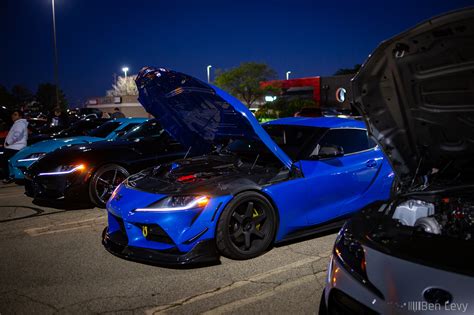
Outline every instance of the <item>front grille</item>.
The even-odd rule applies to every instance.
[[[374,314],[378,314],[378,313],[362,304],[341,291],[337,289],[332,289],[330,292],[328,304],[328,313],[332,315],[358,314],[366,314],[370,315]]]

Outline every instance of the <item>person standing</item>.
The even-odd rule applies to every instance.
[[[8,160],[20,150],[27,146],[28,132],[28,121],[24,117],[24,113],[20,110],[16,110],[12,113],[11,117],[14,122],[8,133],[3,146],[3,150],[0,151],[0,165],[4,178],[3,183],[9,183],[13,181],[11,176],[9,173]]]
[[[51,118],[50,127],[52,127],[65,128],[68,124],[68,120],[66,115],[62,112],[61,108],[57,107],[58,108],[55,108],[53,112],[53,116]]]
[[[121,118],[125,118],[125,116],[120,110],[117,106],[116,108],[115,106],[114,111],[110,116],[112,119]]]

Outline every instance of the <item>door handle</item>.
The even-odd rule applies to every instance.
[[[366,166],[370,168],[373,168],[377,166],[377,161],[375,160],[369,160],[366,162]]]

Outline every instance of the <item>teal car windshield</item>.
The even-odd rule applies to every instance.
[[[154,120],[150,120],[146,122],[137,126],[136,126],[128,131],[128,132],[121,136],[121,139],[126,140],[130,140],[147,138],[152,137],[159,137],[163,131],[163,130],[158,121]]]
[[[88,135],[92,137],[105,138],[118,127],[123,123],[114,121],[112,122],[108,122],[93,130]]]

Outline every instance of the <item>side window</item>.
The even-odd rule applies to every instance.
[[[375,147],[375,143],[371,140],[369,138],[366,130],[360,129],[332,129],[327,132],[319,142],[319,146],[318,147],[335,145],[340,146],[343,148],[345,154],[355,153],[369,149]]]

